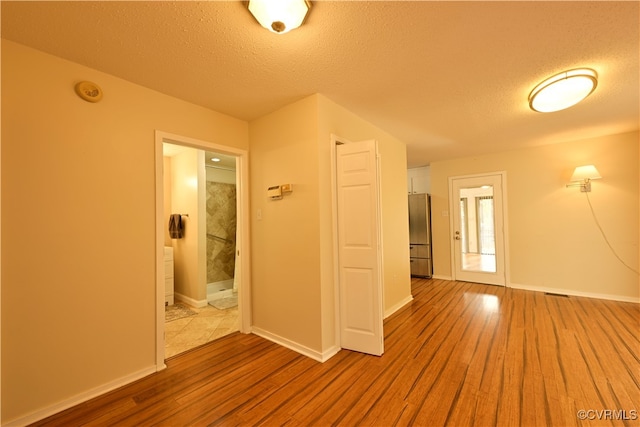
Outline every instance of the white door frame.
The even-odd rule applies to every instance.
[[[155,161],[156,215],[155,219],[156,227],[156,350],[156,371],[166,369],[165,360],[165,294],[164,271],[164,242],[165,236],[163,176],[163,143],[167,142],[202,150],[218,152],[224,154],[236,156],[238,160],[237,198],[239,207],[237,214],[237,225],[240,229],[239,255],[241,283],[238,289],[240,322],[239,327],[240,332],[245,333],[251,332],[251,294],[250,256],[249,213],[249,174],[248,151],[237,148],[155,130]]]
[[[502,202],[503,242],[502,241],[504,264],[504,275],[505,287],[510,287],[510,274],[508,222],[507,197],[507,176],[506,171],[499,171],[497,172],[492,172],[477,174],[457,176],[452,176],[448,178],[449,203],[450,243],[450,259],[452,280],[457,280],[456,275],[455,255],[454,232],[455,228],[454,219],[454,209],[459,209],[459,205],[456,202],[456,198],[454,194],[453,181],[458,179],[479,178],[491,176],[500,176],[502,190],[501,194]],[[495,245],[498,246],[497,240]]]
[[[331,133],[330,141],[331,163],[331,190],[332,212],[333,255],[334,277],[334,288],[335,340],[334,347],[341,349],[341,331],[340,298],[340,269],[338,233],[338,203],[337,180],[337,145],[353,143],[350,141]],[[383,276],[382,271],[382,265],[381,252],[379,249],[379,266],[380,296],[381,305],[383,305],[384,297],[384,287],[382,283]],[[378,176],[380,178],[380,163],[376,159],[376,165]],[[379,228],[379,243],[382,244],[382,238],[381,231]],[[378,193],[378,204],[377,208],[380,209],[380,193]],[[381,318],[384,318],[384,308],[381,306]],[[378,215],[381,221],[381,213],[379,210]],[[381,331],[383,339],[385,331]]]
[[[337,152],[336,145],[352,142],[331,133],[330,143],[331,157],[331,189],[332,211],[332,225],[333,247],[334,285],[334,293],[335,333],[334,331],[335,340],[334,347],[341,348],[340,343],[340,337],[341,333],[340,324],[340,282],[339,259],[338,228],[337,178],[336,176],[337,172]]]

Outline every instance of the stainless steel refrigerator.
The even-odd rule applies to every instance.
[[[432,260],[431,233],[431,206],[429,194],[412,194],[408,196],[409,198],[409,218],[410,240],[410,260],[411,276],[431,278],[433,273]]]

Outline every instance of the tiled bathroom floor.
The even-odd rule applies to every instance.
[[[239,322],[237,306],[232,308],[220,310],[207,304],[207,307],[199,308],[189,307],[198,313],[197,315],[171,321],[165,323],[165,358],[168,358],[239,330],[238,324]]]

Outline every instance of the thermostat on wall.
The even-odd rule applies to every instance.
[[[273,200],[277,200],[282,199],[282,193],[281,186],[277,185],[275,186],[268,187],[267,195],[269,199]]]

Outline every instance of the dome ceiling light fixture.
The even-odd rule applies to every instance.
[[[588,68],[580,68],[562,72],[545,80],[536,86],[531,92],[528,99],[530,108],[535,111],[540,112],[552,112],[562,110],[570,107],[580,102],[592,93],[598,84],[596,71]]]
[[[272,32],[279,34],[283,34],[301,26],[305,19],[311,6],[310,0],[249,0],[246,4],[248,9],[258,22],[262,26]]]

